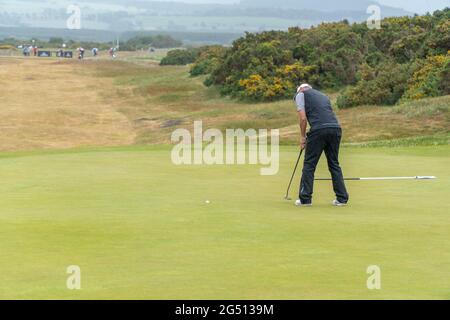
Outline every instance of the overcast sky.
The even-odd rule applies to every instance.
[[[378,0],[379,3],[386,5],[402,8],[412,12],[419,13],[424,13],[427,11],[433,11],[437,9],[441,9],[450,6],[450,0]],[[236,3],[240,0],[158,0],[161,1],[178,1],[194,3]]]
[[[379,3],[392,6],[399,7],[403,8],[409,11],[420,13],[424,13],[428,11],[432,11],[445,8],[446,6],[450,7],[450,0],[378,0]]]

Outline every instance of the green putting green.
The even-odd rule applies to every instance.
[[[341,299],[422,298],[450,299],[450,211],[448,191],[450,187],[449,146],[405,148],[342,148],[342,163],[345,176],[398,176],[435,175],[439,179],[427,181],[360,181],[347,183],[351,198],[350,207],[336,208],[330,205],[333,195],[330,182],[317,182],[313,208],[297,208],[282,199],[298,152],[295,148],[282,147],[280,173],[275,176],[259,176],[259,166],[175,166],[170,161],[170,147],[138,147],[8,154],[0,155],[0,298],[106,299],[110,298],[187,299]],[[66,267],[77,264],[81,269],[81,290],[68,290]],[[367,267],[374,264],[381,268],[381,290],[367,290]],[[323,158],[317,176],[328,177]],[[294,200],[298,182],[298,175],[292,194]]]

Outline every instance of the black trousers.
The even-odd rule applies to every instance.
[[[345,185],[341,168],[338,161],[340,144],[342,135],[342,130],[339,128],[324,128],[308,133],[305,153],[305,157],[300,187],[299,198],[303,204],[308,204],[312,203],[312,198],[314,183],[314,176],[316,168],[323,151],[325,153],[329,170],[331,174],[333,182],[333,187],[337,200],[342,203],[348,203],[349,197]]]

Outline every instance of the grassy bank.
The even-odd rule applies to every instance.
[[[255,128],[280,129],[283,144],[296,144],[298,139],[297,115],[292,101],[283,101],[256,104],[239,102],[228,98],[221,97],[217,89],[204,87],[201,77],[193,78],[188,75],[188,67],[159,67],[151,64],[138,66],[125,64],[104,65],[97,69],[97,75],[114,78],[119,96],[125,101],[120,110],[133,122],[138,134],[137,143],[148,143],[169,142],[170,132],[179,127],[191,127],[194,120],[203,120],[204,128],[218,128],[222,130],[229,128]],[[441,136],[448,136],[450,124],[450,96],[417,101],[394,107],[366,106],[336,111],[344,130],[344,141],[348,143],[364,143],[378,141],[413,138],[419,136],[428,138],[420,140],[420,144],[442,142]],[[331,93],[332,101],[336,99],[337,93]],[[410,139],[407,144],[412,144],[415,140]],[[435,142],[434,137],[438,137]]]
[[[178,128],[192,129],[194,120],[202,120],[204,129],[217,128],[224,130],[228,128],[280,129],[281,144],[296,145],[299,133],[295,108],[292,101],[257,104],[245,103],[222,97],[215,88],[205,88],[201,78],[191,78],[188,74],[188,67],[160,67],[156,62],[135,56],[122,56],[118,62],[105,59],[79,61],[75,60],[4,58],[0,59],[0,91],[2,95],[0,102],[2,135],[0,139],[0,151],[56,149],[67,149],[83,147],[160,144],[170,143],[171,133]],[[443,144],[448,137],[450,124],[449,116],[450,96],[429,99],[395,107],[368,106],[336,111],[344,130],[344,142],[352,144],[401,145],[424,145]],[[337,94],[329,93],[334,101]],[[64,83],[55,91],[55,86]]]

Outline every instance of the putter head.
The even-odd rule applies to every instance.
[[[285,195],[284,200],[289,201],[293,200],[289,197],[287,196],[286,196]]]

